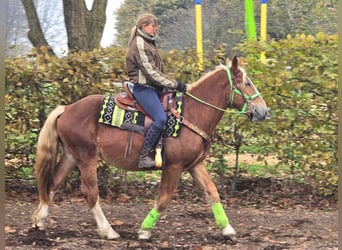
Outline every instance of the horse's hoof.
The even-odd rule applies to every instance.
[[[45,231],[47,227],[46,224],[46,222],[44,221],[38,221],[38,219],[34,217],[32,217],[32,228],[35,229],[43,231]]]
[[[46,233],[46,229],[43,229],[36,225],[37,224],[32,224],[32,227],[28,230],[31,232],[39,232]]]
[[[226,236],[236,235],[236,233],[232,226],[229,224],[224,228],[223,229],[222,233],[225,237]]]
[[[140,240],[147,240],[151,238],[151,231],[143,230],[144,229],[139,229],[138,234],[139,241]]]
[[[36,228],[42,231],[45,231],[47,227],[47,219],[49,212],[49,206],[46,204],[44,204],[40,203],[38,207],[33,213],[31,217],[32,224],[32,228]]]
[[[236,232],[235,231],[229,223],[223,230],[222,233],[222,235],[229,239],[233,244],[236,244],[237,242]]]
[[[232,235],[228,236],[225,236],[231,243],[232,244],[234,245],[238,243],[238,239],[236,235]]]
[[[110,240],[115,240],[120,238],[120,235],[116,232],[114,230],[111,232],[109,232],[108,236],[107,234],[107,239]]]
[[[98,228],[98,234],[99,234],[101,238],[111,240],[115,240],[120,238],[120,236],[116,231],[111,228],[110,229],[101,231]]]

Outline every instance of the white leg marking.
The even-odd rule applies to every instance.
[[[229,223],[225,228],[224,227],[222,232],[223,236],[229,236],[227,237],[233,236],[237,235],[236,234],[235,230],[233,228]]]
[[[151,230],[148,231],[148,230],[139,229],[138,234],[139,241],[140,240],[147,240],[151,238]]]
[[[33,228],[37,228],[40,230],[45,230],[46,228],[46,222],[49,212],[49,205],[47,204],[40,203],[38,207],[34,212],[32,216],[32,226]]]
[[[49,205],[41,202],[40,203],[38,207],[34,212],[32,216],[32,227],[35,228],[39,228],[39,230],[45,230],[47,226],[46,223],[47,218],[49,213]],[[49,195],[50,202],[52,202],[55,194],[55,192],[51,191]]]
[[[100,236],[109,239],[116,239],[120,238],[120,235],[112,229],[112,228],[105,216],[101,208],[99,203],[99,199],[98,199],[95,205],[91,210],[92,211],[96,222],[98,227],[98,232]]]

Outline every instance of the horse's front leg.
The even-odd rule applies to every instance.
[[[163,169],[157,200],[155,206],[150,211],[143,221],[139,230],[138,235],[139,239],[144,240],[150,239],[151,235],[151,232],[155,225],[160,215],[166,208],[171,199],[173,194],[176,190],[178,181],[182,173],[182,168],[175,166],[168,166]]]
[[[236,241],[236,232],[230,224],[229,220],[224,210],[216,187],[208,173],[205,167],[204,160],[189,171],[192,176],[199,184],[204,190],[206,197],[208,201],[211,205],[217,226],[222,230],[222,234],[230,239],[234,242]]]

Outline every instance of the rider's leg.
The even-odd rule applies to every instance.
[[[155,161],[150,156],[150,152],[153,151],[161,136],[166,122],[167,118],[159,98],[157,90],[153,88],[143,86],[139,85],[134,86],[133,94],[139,103],[143,108],[151,117],[153,119],[153,123],[146,133],[144,140],[143,148],[140,153],[139,164],[138,168],[147,168],[155,166]]]

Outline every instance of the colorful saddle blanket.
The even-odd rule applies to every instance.
[[[98,115],[98,122],[104,124],[115,127],[125,130],[132,131],[140,134],[144,134],[146,125],[147,126],[148,120],[152,119],[145,115],[141,112],[136,110],[124,109],[118,106],[115,102],[115,96],[105,96],[102,101]],[[167,122],[166,127],[164,133],[164,137],[177,137],[180,132],[182,127],[182,123],[171,113],[166,110],[167,114]],[[174,107],[181,115],[183,112],[183,108],[182,95],[179,93],[175,93],[174,100]]]

